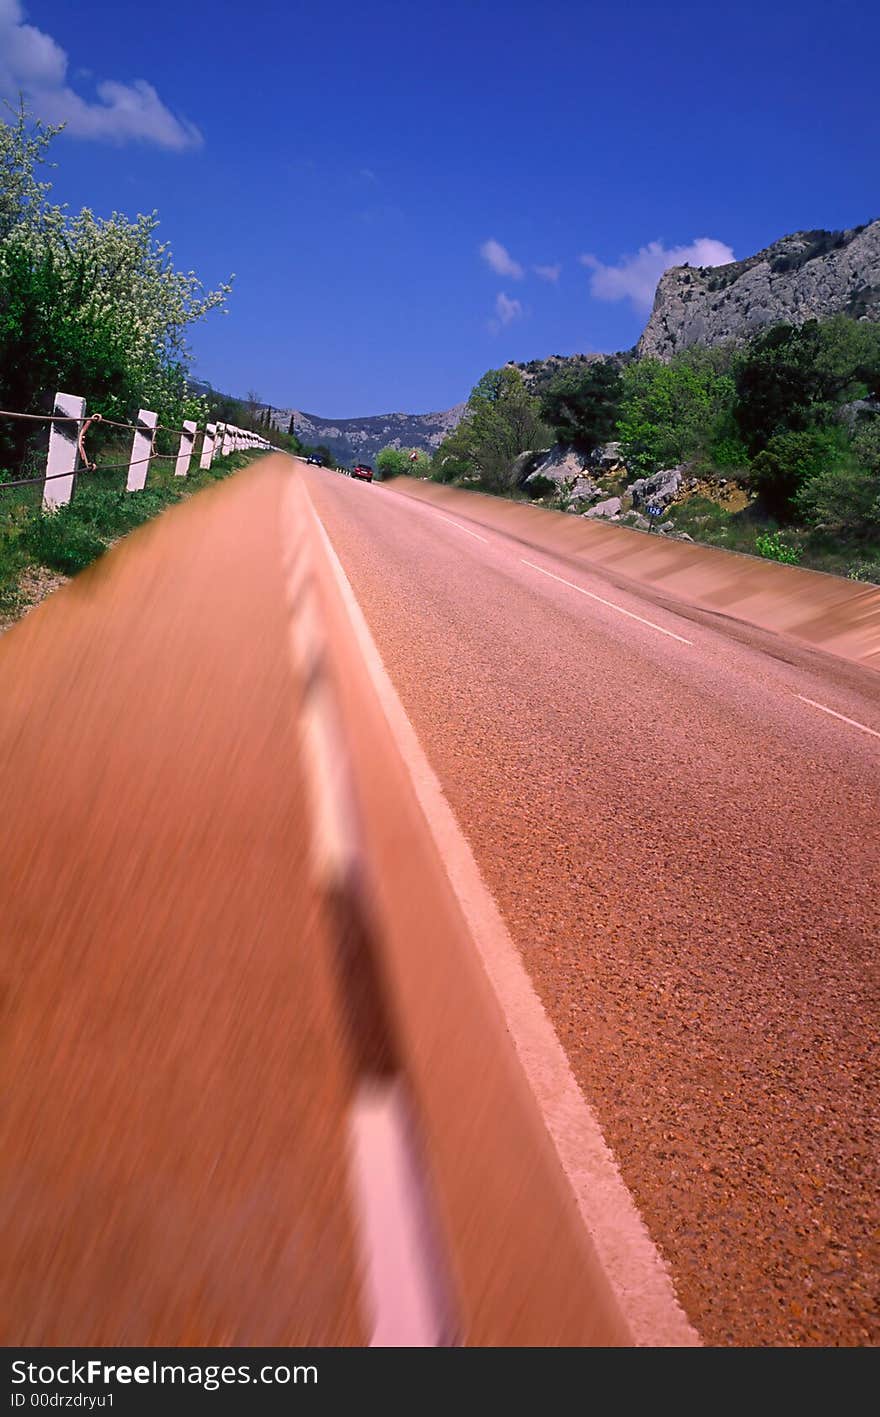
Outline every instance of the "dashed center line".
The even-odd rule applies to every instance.
[[[436,516],[453,526],[458,530],[478,540],[488,544],[488,538],[474,532],[441,513],[435,512]]]
[[[551,578],[625,616],[649,627],[667,636],[687,645],[693,645],[692,641],[599,596],[572,582],[529,561],[524,558],[520,558],[523,563],[544,575]]]
[[[798,694],[797,696],[801,701],[814,707],[858,729],[875,737],[880,738],[880,732],[837,712],[826,706],[802,695]]]

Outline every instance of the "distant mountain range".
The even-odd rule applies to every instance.
[[[665,360],[692,344],[740,343],[764,326],[784,321],[797,324],[838,313],[880,321],[880,219],[845,231],[802,231],[788,235],[753,256],[717,268],[674,267],[664,273],[658,285],[651,315],[635,349],[614,355],[580,354],[539,359],[516,365],[534,388],[564,368],[607,358],[623,363],[648,356]],[[460,420],[466,405],[461,403],[446,411],[422,414],[391,413],[359,418],[332,419],[293,408],[271,409],[271,425],[284,432],[295,431],[305,445],[325,445],[341,463],[372,462],[383,446],[414,447],[431,453]]]
[[[344,464],[360,461],[371,463],[381,449],[388,446],[414,448],[432,453],[460,419],[465,407],[464,402],[447,411],[422,414],[393,413],[357,418],[332,419],[294,409],[272,409],[271,424],[287,433],[291,428],[305,445],[325,446]]]

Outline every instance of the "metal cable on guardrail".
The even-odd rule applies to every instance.
[[[40,485],[44,486],[44,506],[54,508],[69,503],[77,476],[128,470],[127,491],[143,490],[147,477],[133,471],[160,461],[174,462],[176,476],[187,476],[199,438],[199,471],[209,471],[215,457],[249,449],[271,450],[274,446],[259,433],[216,421],[199,430],[194,420],[182,429],[159,425],[155,413],[141,409],[137,424],[110,419],[99,413],[86,416],[84,399],[66,394],[56,394],[54,414],[32,413],[0,409],[0,420],[18,420],[48,425],[50,432],[46,471],[42,475],[0,481],[0,491]],[[99,465],[88,456],[84,440],[91,427],[99,423],[104,427],[126,431],[134,434],[131,458],[126,462]],[[177,453],[160,453],[155,450],[155,437],[158,432],[180,437]],[[72,436],[56,425],[76,424],[76,435]],[[80,410],[59,413],[59,406]],[[146,444],[149,448],[147,456],[138,456]]]

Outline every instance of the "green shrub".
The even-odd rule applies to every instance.
[[[429,459],[424,451],[412,448],[400,448],[389,446],[379,451],[375,459],[375,465],[378,480],[386,480],[398,476],[418,476],[426,473],[429,466]]]
[[[769,532],[758,536],[754,545],[759,555],[765,558],[785,564],[796,565],[800,562],[802,553],[799,549],[788,545],[782,541],[779,532]]]
[[[880,476],[871,473],[852,458],[824,468],[800,488],[794,500],[797,509],[808,525],[838,532],[847,538],[862,537],[880,530]]]
[[[542,474],[533,478],[525,489],[531,497],[542,498],[557,492],[558,488],[557,481]]]
[[[857,562],[847,570],[847,579],[858,582],[880,585],[880,562]]]
[[[795,511],[797,495],[808,482],[838,465],[845,450],[840,443],[841,435],[835,431],[815,428],[776,434],[752,462],[750,478],[753,487],[759,494],[768,513],[784,522],[792,520]]]
[[[720,437],[710,445],[709,451],[709,461],[714,467],[724,469],[742,469],[748,466],[748,452],[744,444],[738,436],[729,433]]]
[[[89,565],[106,550],[107,542],[90,527],[79,521],[74,504],[53,511],[40,511],[34,517],[25,534],[27,548],[38,562],[69,575],[74,575]]]

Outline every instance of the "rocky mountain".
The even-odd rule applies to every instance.
[[[309,446],[325,445],[342,464],[349,465],[358,461],[372,462],[383,447],[414,447],[432,453],[448,432],[458,424],[465,407],[463,403],[445,411],[423,414],[392,413],[358,418],[332,419],[294,409],[272,409],[271,425],[285,432],[293,430],[303,443]]]
[[[665,272],[658,285],[652,312],[636,348],[616,354],[555,355],[516,365],[534,394],[555,375],[568,367],[583,368],[596,360],[612,360],[621,368],[632,359],[649,356],[664,359],[696,343],[708,345],[744,341],[763,326],[784,321],[796,324],[842,312],[857,318],[880,320],[880,219],[846,231],[804,230],[784,237],[756,255],[724,266],[707,268],[675,267]],[[383,446],[414,447],[431,453],[462,418],[464,402],[446,411],[422,414],[393,413],[357,418],[332,419],[293,408],[270,409],[272,426],[284,432],[293,430],[307,446],[325,445],[342,464],[373,460]],[[193,386],[208,393],[206,384]]]
[[[657,288],[652,312],[636,349],[637,356],[665,359],[694,344],[712,345],[745,340],[763,326],[780,322],[799,323],[840,313],[880,321],[880,219],[868,224],[838,233],[820,230],[798,232],[785,237],[753,256],[724,266],[708,268],[674,267],[664,273]]]

